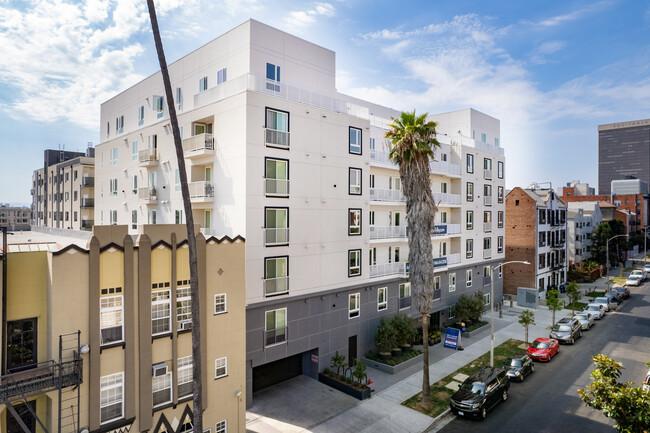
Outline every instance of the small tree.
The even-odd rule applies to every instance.
[[[396,346],[397,336],[395,330],[390,321],[385,318],[382,318],[375,334],[375,342],[378,352],[383,353],[390,352],[392,348]]]
[[[478,321],[485,311],[485,296],[482,292],[478,292],[471,300],[471,319]]]
[[[535,325],[534,314],[532,311],[528,310],[524,310],[521,314],[518,320],[520,324],[524,326],[525,330],[525,339],[526,345],[528,342],[528,336],[529,326],[531,325]]]
[[[397,314],[392,318],[391,324],[396,334],[397,345],[406,344],[410,344],[414,340],[417,330],[412,326],[411,319],[407,315],[401,314]]]
[[[581,295],[579,289],[579,285],[575,282],[570,282],[566,287],[566,293],[571,303],[572,307],[572,314],[575,315],[575,305],[581,297]]]
[[[356,379],[359,384],[361,384],[363,379],[367,377],[366,372],[366,366],[364,362],[360,361],[356,363],[356,364],[353,371],[351,373],[352,376]]]
[[[552,311],[552,321],[551,326],[555,325],[555,317],[556,311],[562,309],[562,303],[558,297],[559,293],[557,290],[549,290],[546,302],[549,310]]]
[[[464,322],[470,320],[474,316],[475,310],[473,298],[463,294],[459,298],[454,308],[454,316],[458,322]]]
[[[650,413],[650,394],[638,387],[634,387],[631,382],[620,383],[616,381],[621,377],[622,364],[602,354],[598,354],[591,359],[597,368],[590,373],[592,383],[584,389],[579,389],[578,393],[587,406],[602,411],[604,415],[616,421],[615,429],[622,433],[631,433],[647,431],[649,427]]]
[[[337,376],[338,375],[340,375],[340,371],[345,367],[345,357],[344,355],[340,355],[338,351],[336,351],[335,355],[332,357],[330,365],[332,369],[336,369]]]

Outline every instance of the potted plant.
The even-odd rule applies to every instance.
[[[396,345],[396,332],[390,321],[385,318],[382,318],[375,334],[375,343],[380,359],[385,360],[391,359],[391,349]]]
[[[435,328],[430,332],[429,337],[429,345],[431,346],[435,344],[437,344],[441,342],[441,333],[439,329]]]
[[[345,357],[344,355],[340,355],[338,351],[336,351],[335,355],[332,357],[330,365],[332,369],[335,369],[337,375],[341,375],[341,370],[344,369],[345,365]]]

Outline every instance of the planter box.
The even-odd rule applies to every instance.
[[[395,374],[400,372],[414,365],[422,363],[423,353],[422,353],[414,357],[395,366],[391,366],[387,364],[385,364],[363,357],[362,358],[363,362],[367,365],[376,369],[386,372],[390,374]],[[424,351],[429,348],[423,348]]]
[[[323,383],[346,394],[361,400],[371,397],[371,388],[367,387],[365,390],[360,390],[351,386],[346,383],[341,382],[335,379],[321,373],[319,373],[318,378],[319,382]]]
[[[489,323],[485,325],[470,332],[466,332],[462,333],[462,338],[470,338],[472,334],[478,333],[479,332],[489,327],[490,325]],[[443,328],[441,332],[441,338],[445,339],[444,338],[445,333],[446,335],[446,328]]]

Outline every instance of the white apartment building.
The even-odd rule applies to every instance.
[[[567,247],[569,264],[579,265],[582,261],[589,260],[592,256],[592,233],[602,221],[602,215],[598,202],[569,202],[567,205]]]
[[[205,236],[243,236],[246,240],[246,284],[247,322],[247,404],[254,391],[300,373],[316,377],[337,350],[349,358],[359,358],[374,346],[373,335],[381,317],[399,312],[411,313],[406,211],[397,168],[388,159],[384,137],[387,123],[400,112],[338,93],[335,86],[335,53],[251,19],[169,65],[184,151],[194,218]],[[431,184],[439,210],[433,235],[436,278],[433,324],[448,322],[450,308],[462,293],[489,292],[490,267],[503,261],[504,157],[499,142],[499,120],[469,109],[431,116],[437,123],[441,146],[432,165]],[[158,72],[101,105],[101,143],[96,147],[95,224],[128,224],[132,233],[137,233],[141,224],[185,223],[176,159],[161,76]],[[497,300],[501,300],[501,274],[496,279]]]

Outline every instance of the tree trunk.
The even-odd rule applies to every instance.
[[[555,310],[553,310],[552,315],[552,322],[551,326],[552,326],[556,323],[555,320]]]
[[[193,373],[193,418],[192,423],[194,432],[203,432],[202,417],[202,390],[201,341],[200,302],[198,280],[197,251],[193,217],[187,180],[187,174],[175,107],[170,79],[161,39],[153,0],[147,0],[155,44],[161,70],[174,141],[178,165],[182,196],[186,218],[187,235],[189,254],[191,301],[192,317],[192,351]]]
[[[430,314],[422,314],[422,327],[423,349],[423,373],[422,396],[422,402],[424,405],[428,405],[430,401],[430,388],[429,365],[429,355],[428,334],[429,322]]]
[[[526,325],[525,328],[525,343],[528,344],[528,325]]]

